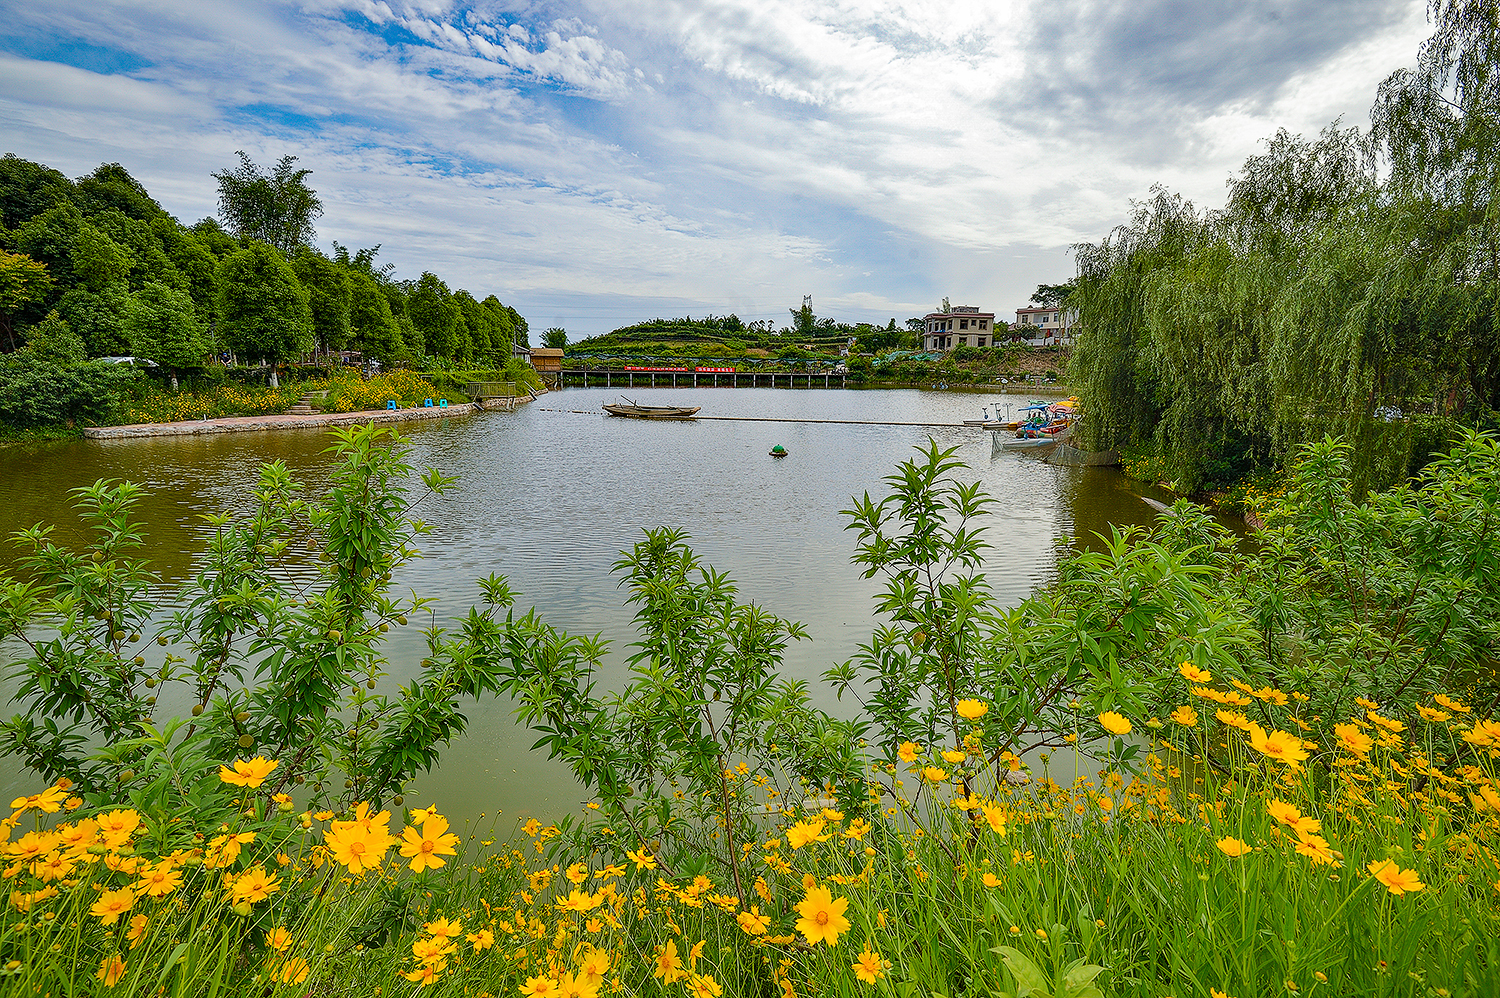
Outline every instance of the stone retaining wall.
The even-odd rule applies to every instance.
[[[227,417],[166,423],[153,423],[84,428],[83,434],[86,439],[112,440],[138,438],[341,426],[372,423],[388,423],[472,415],[482,409],[510,408],[515,403],[530,401],[528,396],[512,400],[498,399],[481,404],[466,403],[443,407],[413,407],[405,409],[295,415],[278,414],[259,416]]]

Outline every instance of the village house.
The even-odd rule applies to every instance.
[[[984,347],[993,345],[995,313],[982,312],[974,306],[955,306],[950,311],[929,313],[924,317],[923,350],[935,352],[949,350],[961,345]]]
[[[1075,325],[1078,317],[1076,311],[1055,308],[1025,307],[1016,310],[1016,322],[1009,328],[1016,330],[1028,325],[1041,331],[1028,337],[1021,337],[1020,342],[1036,346],[1050,345],[1073,342]]]

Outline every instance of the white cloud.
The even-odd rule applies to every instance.
[[[55,41],[40,59],[17,42],[0,60],[0,120],[9,150],[79,175],[101,161],[120,160],[176,213],[190,219],[213,210],[212,172],[243,148],[262,161],[298,154],[328,207],[319,232],[350,245],[381,243],[404,277],[431,268],[459,287],[560,311],[574,332],[606,329],[678,301],[684,311],[728,311],[783,320],[805,292],[854,320],[917,314],[945,294],[1006,311],[1039,282],[1067,276],[1066,244],[1102,236],[1155,181],[1211,203],[1221,197],[1224,178],[1278,126],[1312,132],[1337,114],[1361,122],[1379,78],[1412,59],[1425,29],[1420,0],[1341,0],[1206,6],[1191,0],[1094,0],[1071,4],[943,0],[674,0],[628,6],[592,0],[543,5],[526,0],[308,0],[296,8],[264,3],[76,1],[13,8],[12,37]],[[129,56],[122,71],[67,53],[76,44]]]

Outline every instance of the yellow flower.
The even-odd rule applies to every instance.
[[[1416,709],[1418,713],[1423,719],[1432,723],[1441,723],[1449,720],[1452,716],[1450,713],[1429,708],[1423,705],[1417,705]]]
[[[135,895],[129,887],[103,893],[90,909],[91,914],[99,917],[102,925],[114,925],[119,918],[133,907]]]
[[[647,850],[643,849],[638,852],[627,850],[627,858],[633,862],[638,870],[642,869],[653,870],[657,868],[656,862],[651,854]]]
[[[420,987],[426,987],[432,985],[440,975],[442,968],[442,964],[423,964],[412,970],[402,974],[409,981],[418,982]],[[555,988],[547,990],[528,991],[523,985],[522,994],[552,995],[556,994]],[[528,986],[533,982],[529,979]]]
[[[923,768],[922,773],[923,777],[930,782],[935,784],[940,783],[947,779],[948,775],[947,771],[941,768],[933,766],[928,766]]]
[[[807,819],[793,824],[786,829],[786,837],[789,845],[794,851],[814,842],[825,842],[831,838],[831,833],[824,834],[825,822],[820,819]]]
[[[1184,705],[1174,710],[1170,716],[1175,723],[1188,727],[1192,727],[1196,726],[1198,719],[1198,715],[1195,709],[1190,706]]]
[[[686,976],[687,972],[678,954],[674,940],[668,940],[665,944],[657,946],[654,955],[655,968],[652,977],[661,978],[664,984],[670,984]]]
[[[310,966],[305,959],[298,957],[293,957],[286,960],[276,972],[275,977],[279,982],[287,984],[302,984],[310,974]]]
[[[1298,841],[1295,847],[1296,852],[1311,859],[1315,865],[1338,865],[1338,854],[1333,851],[1326,839],[1316,834],[1313,831],[1299,826],[1296,830],[1298,837]]]
[[[993,831],[1003,837],[1006,833],[1006,814],[1003,808],[997,804],[985,802],[979,806],[983,817]]]
[[[1467,713],[1470,709],[1468,706],[1457,700],[1449,697],[1444,694],[1436,694],[1434,699],[1438,704],[1456,713]]]
[[[988,705],[976,699],[961,699],[956,703],[955,708],[958,714],[967,720],[976,720],[984,716],[988,710]]]
[[[537,819],[533,817],[526,822],[522,827],[522,831],[529,837],[535,838],[541,829],[541,824]]]
[[[1401,870],[1392,860],[1386,859],[1372,862],[1368,864],[1369,871],[1377,880],[1388,888],[1389,893],[1400,896],[1404,893],[1422,891],[1426,885],[1418,880],[1416,870]]]
[[[220,766],[220,780],[225,783],[253,789],[259,787],[270,773],[278,766],[278,762],[258,756],[250,760],[235,760],[232,767]]]
[[[610,959],[608,953],[587,946],[581,957],[577,977],[585,986],[597,988],[602,984],[610,967]]]
[[[403,831],[403,840],[400,847],[400,855],[410,860],[410,868],[413,872],[420,873],[427,869],[437,869],[446,864],[442,856],[452,856],[457,854],[456,845],[459,840],[458,836],[447,831],[449,826],[447,820],[439,815],[430,815],[422,823],[420,833],[409,824]]]
[[[450,920],[445,917],[441,917],[434,921],[424,924],[423,928],[430,936],[446,938],[455,938],[463,932],[461,923],[458,919]]]
[[[379,868],[394,839],[389,833],[389,812],[384,811],[372,816],[368,813],[369,804],[362,802],[357,806],[354,820],[334,820],[324,834],[325,843],[336,860],[346,866],[352,875]]]
[[[982,876],[982,881],[985,887],[992,889],[1001,886],[1002,881],[991,872],[986,871]]]
[[[17,798],[12,801],[10,806],[16,813],[13,817],[17,816],[28,809],[34,809],[44,813],[54,813],[62,809],[64,799],[67,797],[67,787],[53,786],[44,791],[37,794]]]
[[[265,933],[265,943],[268,948],[276,952],[283,952],[291,946],[294,940],[290,932],[285,927],[275,927]]]
[[[916,758],[919,752],[919,747],[913,741],[904,741],[898,748],[898,756],[901,761],[907,763],[913,762]]]
[[[1251,851],[1251,846],[1244,842],[1232,837],[1224,837],[1216,842],[1217,847],[1226,855],[1235,858],[1243,856]]]
[[[139,881],[133,886],[137,892],[147,894],[153,897],[161,897],[174,891],[181,883],[181,873],[173,869],[169,861],[163,860],[141,871]]]
[[[874,984],[884,976],[884,970],[888,963],[882,960],[878,952],[872,951],[867,943],[858,956],[857,961],[850,966],[858,979],[864,983]]]
[[[113,987],[125,973],[127,962],[117,953],[105,958],[93,976],[102,981],[106,987]]]
[[[1249,721],[1243,713],[1227,710],[1219,710],[1214,714],[1220,721],[1228,726],[1237,728],[1249,732],[1253,723]]]
[[[946,750],[941,753],[944,760],[950,764],[961,764],[967,757],[967,752],[956,750]]]
[[[836,942],[839,935],[848,930],[850,924],[844,913],[848,905],[848,898],[834,899],[826,887],[814,887],[806,891],[805,898],[795,907],[800,916],[795,928],[805,936],[811,946],[823,941],[831,946]]]
[[[1200,669],[1190,661],[1184,661],[1178,666],[1179,671],[1184,678],[1193,683],[1207,683],[1212,681],[1212,675],[1209,671]]]
[[[1485,746],[1492,746],[1500,743],[1500,722],[1485,720],[1476,720],[1472,729],[1466,732],[1462,736],[1464,740],[1476,745]]]
[[[204,862],[205,868],[214,869],[229,866],[237,860],[243,845],[254,841],[257,833],[251,832],[219,835],[210,840],[205,853]]]
[[[1252,748],[1294,769],[1300,768],[1301,763],[1308,758],[1308,753],[1304,750],[1301,738],[1279,729],[1268,734],[1257,724],[1252,723],[1250,727],[1250,741]]]
[[[850,822],[845,830],[841,833],[843,838],[859,841],[871,830],[871,826],[869,822],[858,818]]]
[[[450,942],[447,935],[433,938],[424,939],[420,938],[413,941],[411,948],[414,957],[421,965],[441,967],[446,961],[446,957],[456,951],[456,946]]]
[[[1345,750],[1362,757],[1368,754],[1374,743],[1372,739],[1359,730],[1356,725],[1349,723],[1340,723],[1334,725],[1335,734],[1340,744]]]
[[[149,917],[144,914],[138,914],[131,917],[126,935],[132,949],[139,945],[149,924]]]
[[[1370,721],[1394,733],[1398,733],[1405,730],[1405,725],[1398,721],[1380,715],[1372,709],[1367,711],[1367,716]]]
[[[139,814],[133,809],[111,811],[97,816],[100,833],[104,838],[106,846],[113,850],[126,844],[140,824]]]
[[[574,887],[566,897],[556,899],[555,904],[559,910],[586,913],[601,905],[603,897],[580,891]]]
[[[757,906],[753,906],[749,911],[741,911],[737,914],[736,919],[740,927],[747,935],[756,936],[766,934],[771,920],[769,916],[760,914]]]
[[[466,939],[472,946],[476,952],[484,950],[493,946],[494,940],[494,935],[489,929],[481,929],[479,932],[466,934]]]
[[[280,889],[281,884],[279,878],[267,873],[265,869],[256,865],[244,873],[234,882],[231,891],[235,903],[255,903],[265,900]]]
[[[1100,724],[1108,731],[1116,735],[1123,735],[1131,733],[1132,728],[1131,722],[1122,715],[1113,711],[1107,711],[1097,716]]]
[[[564,874],[566,878],[575,885],[581,885],[589,878],[589,871],[586,864],[579,862],[575,862],[568,867]]]

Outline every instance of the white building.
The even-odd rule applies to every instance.
[[[923,350],[932,352],[949,350],[961,345],[984,347],[994,345],[995,314],[981,311],[974,306],[956,306],[951,311],[929,313],[924,317]]]
[[[1077,311],[1054,308],[1028,307],[1017,309],[1013,329],[1025,325],[1030,325],[1038,328],[1040,332],[1020,341],[1033,345],[1048,345],[1073,342],[1074,330],[1078,318]]]

